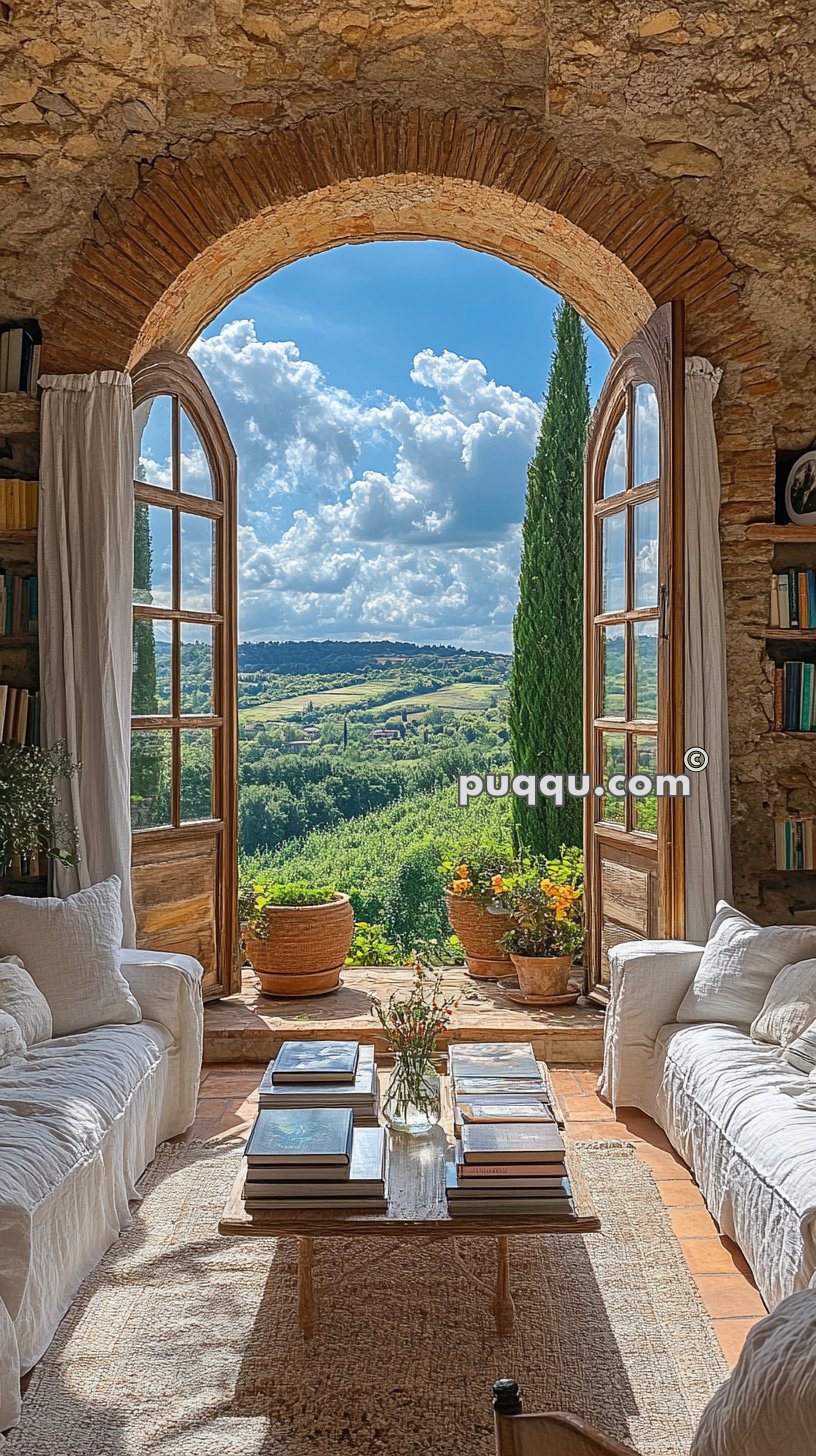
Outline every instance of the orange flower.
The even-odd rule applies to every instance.
[[[450,887],[452,893],[456,894],[460,894],[472,887],[472,882],[466,878],[463,878],[453,881]]]
[[[457,872],[458,877],[463,880],[468,879],[468,865],[465,863],[458,867]]]
[[[494,893],[498,895],[504,892],[506,888],[505,883],[501,874],[495,874],[491,880],[491,887]]]

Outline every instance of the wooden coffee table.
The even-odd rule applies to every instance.
[[[306,1339],[314,1333],[317,1311],[313,1275],[314,1239],[339,1237],[390,1237],[403,1239],[452,1240],[469,1237],[495,1237],[497,1246],[497,1266],[492,1305],[498,1331],[505,1334],[512,1328],[515,1311],[510,1285],[508,1238],[599,1231],[600,1224],[580,1165],[567,1143],[567,1166],[577,1218],[506,1215],[450,1217],[445,1194],[445,1154],[454,1144],[450,1077],[441,1077],[442,1122],[423,1138],[392,1134],[388,1212],[366,1215],[356,1212],[300,1210],[285,1214],[270,1210],[248,1213],[241,1197],[247,1168],[243,1159],[218,1227],[219,1234],[229,1237],[298,1238],[298,1319],[301,1332]],[[380,1072],[381,1083],[386,1084],[389,1072]]]

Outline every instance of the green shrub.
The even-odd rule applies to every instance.
[[[403,958],[397,948],[390,944],[381,925],[368,923],[364,921],[356,921],[353,942],[345,963],[349,966],[392,966],[400,963]]]

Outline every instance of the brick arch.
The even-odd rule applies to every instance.
[[[552,138],[533,123],[481,121],[454,113],[404,112],[376,107],[354,107],[259,135],[221,136],[197,144],[183,161],[163,156],[146,165],[137,191],[115,204],[105,197],[97,209],[95,236],[84,244],[44,325],[48,370],[56,372],[128,366],[153,346],[187,348],[206,323],[247,286],[289,261],[340,243],[390,237],[437,237],[496,253],[564,293],[615,351],[658,305],[677,296],[686,300],[690,346],[720,361],[751,362],[762,342],[740,303],[740,280],[715,240],[694,235],[673,208],[670,185],[642,189],[608,169],[593,169],[562,156]]]

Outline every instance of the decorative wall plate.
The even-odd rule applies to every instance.
[[[792,466],[788,476],[785,492],[785,507],[790,521],[796,525],[816,525],[816,450],[810,450],[799,457]]]

